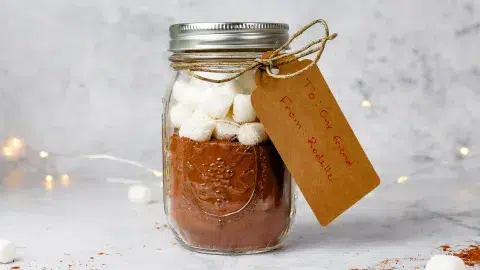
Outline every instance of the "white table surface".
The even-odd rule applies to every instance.
[[[176,242],[168,228],[162,226],[166,223],[162,201],[148,205],[133,205],[127,199],[128,184],[114,183],[106,177],[83,177],[73,174],[68,188],[57,182],[51,191],[46,190],[42,180],[45,175],[38,173],[27,173],[22,177],[5,179],[0,187],[0,238],[9,239],[19,245],[17,262],[7,265],[0,265],[1,270],[17,265],[24,269],[69,269],[69,263],[72,269],[153,269],[362,269],[382,269],[379,264],[384,259],[401,258],[395,267],[409,269],[422,269],[430,255],[441,253],[438,247],[444,243],[463,248],[474,241],[480,241],[480,180],[473,174],[443,175],[432,172],[431,176],[413,179],[401,184],[385,180],[381,187],[352,208],[326,228],[321,228],[302,197],[297,201],[298,210],[295,224],[282,249],[265,254],[242,256],[223,256],[198,254],[185,250]],[[145,177],[144,181],[159,191],[159,178]],[[418,258],[413,261],[405,258]]]

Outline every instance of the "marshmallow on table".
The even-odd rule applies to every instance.
[[[177,80],[174,85],[173,87],[172,94],[174,99],[180,103],[184,104],[193,105],[193,106],[198,104],[202,97],[206,89],[206,87],[196,86],[184,81],[185,80]]]
[[[7,264],[5,263],[10,263],[14,261],[16,254],[16,248],[12,242],[7,240],[4,240],[0,239],[0,263]]]
[[[255,76],[255,70],[250,70],[243,74],[238,78],[237,77],[237,81],[244,89],[244,93],[246,94],[250,94],[254,91],[256,87]]]
[[[145,185],[139,184],[137,185],[133,185],[129,188],[128,193],[128,198],[130,202],[140,204],[147,204],[151,202],[151,191],[149,187]]]
[[[463,260],[458,257],[451,255],[433,255],[427,263],[425,269],[426,270],[465,270],[466,268],[465,264],[464,264]]]
[[[212,134],[215,127],[215,122],[205,111],[201,109],[197,109],[190,118],[185,121],[181,127],[179,131],[179,136],[189,138],[196,141],[202,142],[210,140]]]
[[[241,123],[253,122],[257,119],[255,118],[257,117],[252,105],[251,100],[251,95],[241,94],[237,94],[234,99],[233,104],[233,118],[236,122]]]
[[[183,123],[189,118],[191,117],[194,111],[194,107],[191,105],[184,104],[180,103],[177,104],[172,106],[169,113],[172,124],[175,128],[180,128]]]
[[[226,117],[227,114],[231,106],[233,101],[234,95],[227,92],[222,93],[222,92],[215,88],[216,89],[208,89],[204,94],[200,107],[212,118],[218,119]]]
[[[248,145],[255,145],[263,142],[267,140],[268,136],[262,123],[247,123],[242,125],[241,125],[238,131],[238,139],[241,144]]]
[[[233,119],[227,117],[223,120],[216,120],[215,123],[215,128],[213,132],[214,139],[215,138],[221,140],[230,140],[234,138],[238,134],[239,126],[237,123],[233,122]]]

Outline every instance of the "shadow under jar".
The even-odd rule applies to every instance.
[[[177,239],[184,247],[198,252],[224,254],[253,253],[265,252],[279,247],[290,229],[295,213],[294,201],[296,188],[286,167],[257,117],[251,105],[250,96],[255,88],[254,71],[249,71],[238,78],[224,83],[210,83],[191,76],[183,70],[176,73],[172,86],[165,94],[164,102],[163,129],[164,207],[171,228]],[[277,48],[288,40],[288,25],[277,23],[188,23],[172,25],[170,29],[170,60],[174,63],[202,63],[228,62],[232,65],[218,65],[218,69],[234,69],[240,63],[260,57],[263,52]],[[215,79],[230,77],[233,73],[194,72],[199,75]]]

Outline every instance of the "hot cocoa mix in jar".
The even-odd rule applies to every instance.
[[[280,246],[293,222],[294,212],[294,185],[288,171],[253,109],[250,98],[255,86],[255,71],[251,70],[232,80],[221,82],[217,81],[233,76],[226,72],[189,72],[182,70],[177,72],[171,89],[165,93],[163,123],[164,191],[165,211],[172,229],[177,239],[184,247],[200,252],[225,254],[238,253],[256,253],[271,250]],[[174,65],[204,63],[217,70],[235,70],[248,60],[256,59],[266,51],[277,48],[288,40],[288,25],[277,23],[190,23],[170,26],[170,42],[171,60]],[[209,82],[196,77],[212,78],[215,82]],[[212,67],[221,61],[218,67]]]

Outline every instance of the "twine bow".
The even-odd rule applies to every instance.
[[[317,64],[324,50],[327,41],[335,39],[337,35],[336,32],[330,35],[327,23],[322,19],[317,19],[306,25],[289,38],[289,40],[270,54],[267,58],[257,58],[253,60],[232,63],[231,61],[215,61],[183,62],[179,62],[171,63],[171,67],[177,70],[187,70],[192,77],[202,80],[214,83],[222,83],[230,81],[255,68],[260,67],[264,69],[270,77],[281,79],[290,78],[308,70],[312,66]],[[322,24],[324,28],[324,37],[310,42],[302,48],[283,54],[280,53],[291,45],[290,44],[307,30],[316,24]],[[274,69],[280,66],[302,58],[316,52],[317,53],[313,61],[303,68],[292,73],[282,74],[275,74]],[[230,77],[222,79],[213,79],[198,75],[195,71],[215,73],[235,73]],[[230,67],[228,68],[221,68],[223,67]]]

